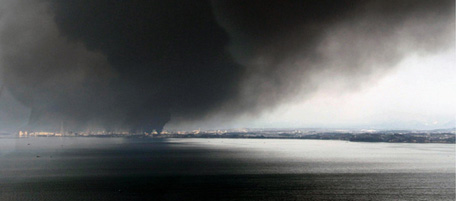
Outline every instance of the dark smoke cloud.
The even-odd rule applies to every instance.
[[[344,88],[355,88],[373,75],[382,74],[390,69],[405,56],[411,52],[430,54],[449,48],[454,42],[454,1],[212,1],[112,1],[69,0],[65,1],[1,1],[2,9],[0,15],[1,81],[20,102],[32,109],[29,123],[31,128],[41,127],[56,128],[62,121],[71,129],[97,128],[101,129],[160,130],[171,118],[181,121],[198,119],[221,113],[229,117],[244,114],[257,114],[296,97],[309,96],[325,84],[336,83]]]
[[[231,38],[230,51],[238,62],[248,67],[243,80],[243,95],[241,100],[247,108],[256,108],[259,112],[285,100],[309,95],[327,82],[345,85],[349,88],[357,87],[362,81],[379,72],[383,73],[392,68],[406,55],[414,52],[423,53],[434,53],[451,47],[454,42],[454,1],[348,1],[214,1],[213,4],[220,23],[228,32]],[[330,82],[339,79],[340,83]]]
[[[235,93],[236,80],[242,71],[239,65],[233,62],[225,50],[228,41],[228,37],[222,28],[218,25],[213,16],[210,4],[205,1],[144,1],[140,2],[122,1],[91,1],[56,1],[52,4],[55,15],[55,20],[61,33],[73,41],[82,41],[89,50],[100,51],[106,55],[109,62],[119,75],[117,79],[111,81],[111,88],[116,91],[112,97],[120,115],[125,118],[125,123],[136,128],[147,125],[145,130],[160,129],[170,119],[170,113],[196,115],[203,114],[230,97]]]

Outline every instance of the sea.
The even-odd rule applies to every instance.
[[[131,138],[63,137],[40,137],[18,138],[0,138],[0,201],[31,200],[35,201],[72,200],[247,200],[455,200],[455,144],[372,143],[325,140],[257,139],[213,139],[195,138],[181,139]]]

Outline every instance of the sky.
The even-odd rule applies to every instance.
[[[456,93],[452,92],[456,89],[456,70],[455,66],[456,60],[455,50],[451,49],[434,55],[424,55],[411,54],[398,63],[394,70],[380,77],[375,77],[356,90],[340,92],[338,87],[326,87],[314,93],[311,98],[306,98],[283,104],[274,109],[255,116],[245,116],[232,121],[227,121],[221,117],[212,117],[207,120],[188,123],[176,123],[171,121],[168,128],[173,129],[185,128],[190,129],[204,128],[208,129],[225,128],[323,128],[346,129],[425,129],[452,128],[456,126]],[[224,123],[227,127],[218,127]],[[222,119],[214,122],[213,119]]]
[[[264,127],[378,128],[383,129],[397,128],[428,129],[454,126],[456,112],[455,103],[455,48],[454,1],[331,1],[204,1],[121,1],[113,3],[105,0],[91,1],[26,1],[0,0],[0,83],[3,89],[0,95],[0,131],[24,130],[58,130],[63,123],[68,130],[147,131],[169,129]]]

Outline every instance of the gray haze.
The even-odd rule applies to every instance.
[[[454,47],[454,1],[211,1],[195,1],[187,4],[181,1],[153,2],[63,1],[24,1],[0,0],[0,80],[5,88],[0,99],[5,102],[6,90],[17,102],[9,100],[11,106],[23,109],[2,110],[1,121],[17,122],[13,124],[2,123],[2,130],[27,129],[57,129],[63,122],[68,129],[145,130],[161,130],[170,119],[175,122],[191,122],[195,120],[214,118],[215,113],[222,118],[215,126],[224,127],[223,122],[245,115],[254,117],[286,103],[311,98],[320,88],[330,85],[337,85],[341,91],[353,91],[374,78],[382,77],[390,72],[394,66],[411,53],[426,56],[440,53]]]

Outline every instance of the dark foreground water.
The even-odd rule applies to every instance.
[[[0,201],[17,200],[196,200],[455,200],[455,145],[447,144],[412,144],[360,143],[340,141],[249,139],[138,139],[116,138],[38,138],[0,139]]]

